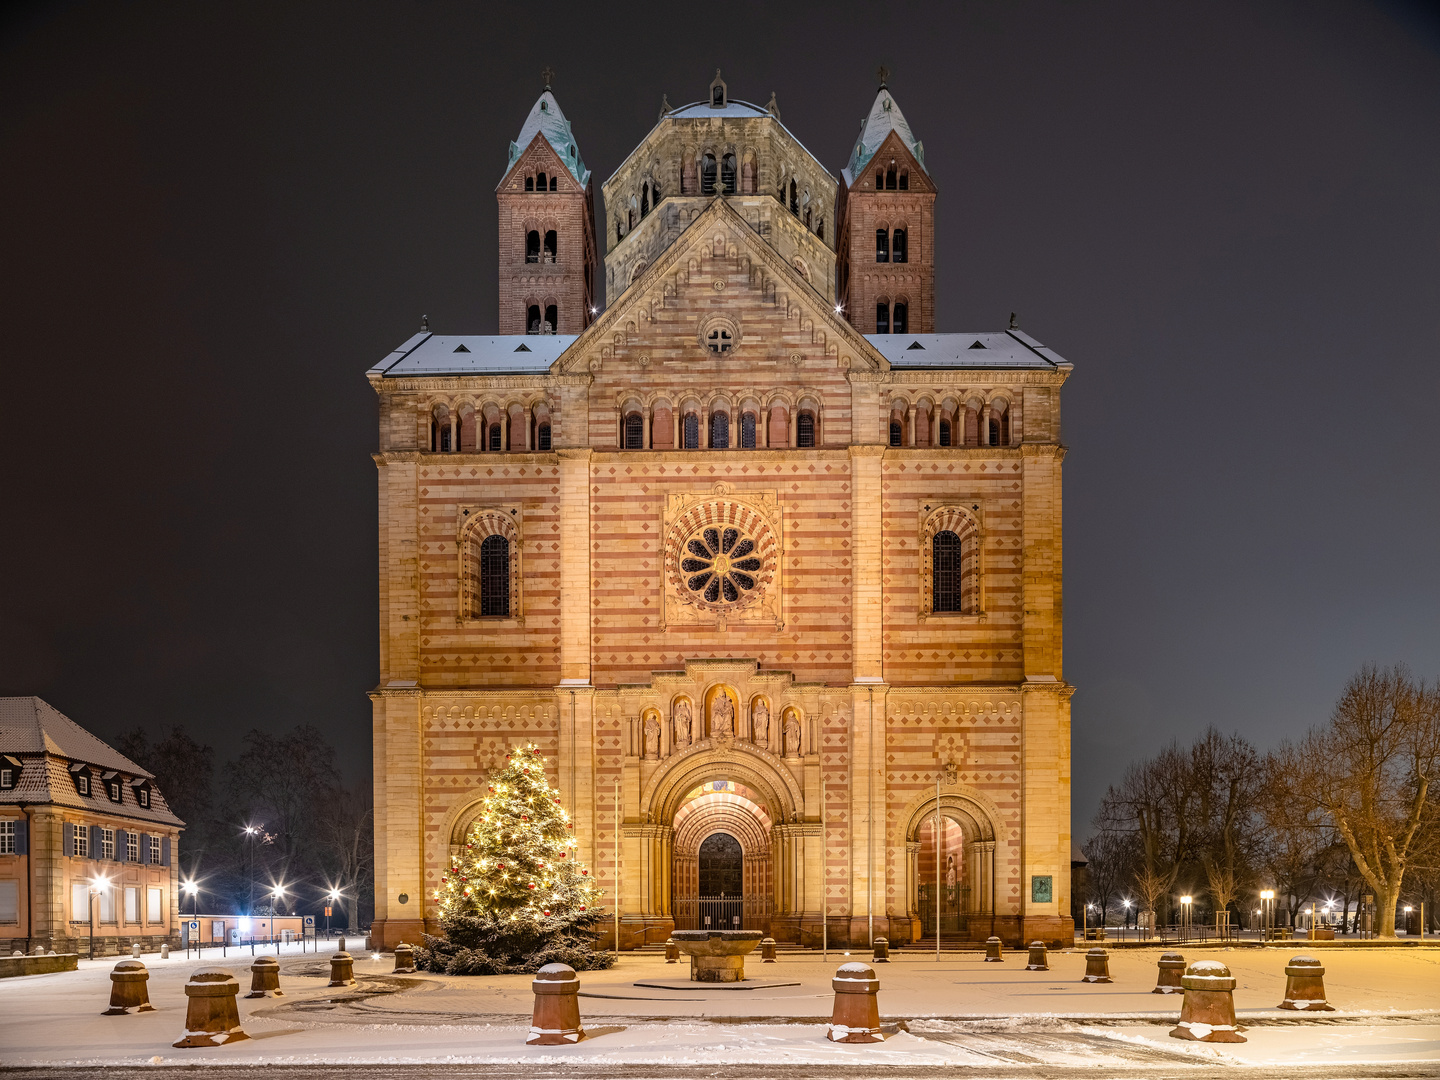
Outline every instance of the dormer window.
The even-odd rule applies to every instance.
[[[138,806],[147,810],[150,806],[150,788],[148,780],[138,779],[131,782],[131,786]]]
[[[122,782],[118,774],[114,772],[106,772],[102,777],[106,796],[111,802],[119,804],[123,802],[123,793]]]
[[[4,754],[0,759],[0,790],[12,790],[17,786],[19,777],[23,768],[21,760],[16,757]]]
[[[89,767],[83,764],[76,764],[69,767],[78,795],[89,798],[91,794],[91,775]]]

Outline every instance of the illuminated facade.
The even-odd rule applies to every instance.
[[[606,183],[598,229],[566,197],[590,184],[570,127],[548,87],[531,112],[499,186],[501,328],[498,337],[420,332],[368,372],[379,401],[380,678],[374,704],[377,939],[389,946],[435,928],[432,893],[479,804],[487,772],[514,744],[538,743],[577,826],[579,853],[620,906],[623,947],[663,940],[675,926],[744,924],[788,941],[831,942],[910,941],[933,931],[938,892],[942,933],[1070,942],[1069,688],[1062,675],[1060,390],[1072,366],[1022,331],[936,334],[933,292],[935,190],[919,143],[883,86],[840,178],[833,177],[781,123],[778,108],[735,101],[718,75],[705,101],[670,109]],[[602,238],[605,311],[575,310],[599,257],[587,237]]]

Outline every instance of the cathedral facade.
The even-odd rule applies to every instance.
[[[380,679],[373,698],[376,837],[376,940],[386,948],[436,930],[434,892],[479,808],[488,773],[514,746],[537,744],[573,819],[581,857],[620,915],[620,948],[663,941],[673,928],[744,927],[803,944],[903,943],[933,936],[1070,943],[1070,687],[1063,679],[1060,392],[1072,365],[1018,328],[980,333],[935,332],[935,184],[893,94],[882,84],[838,178],[789,132],[776,106],[734,100],[718,72],[704,100],[662,112],[639,146],[601,187],[602,217],[571,127],[549,86],[528,113],[499,184],[500,335],[417,333],[367,373],[379,401]]]

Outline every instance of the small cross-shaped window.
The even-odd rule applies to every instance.
[[[710,331],[707,336],[707,343],[709,348],[713,353],[722,354],[729,351],[733,343],[731,332],[721,327]]]

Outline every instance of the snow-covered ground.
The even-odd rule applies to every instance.
[[[839,964],[862,956],[782,954],[779,964],[747,963],[751,979],[800,984],[745,990],[686,985],[672,991],[634,985],[683,978],[686,969],[655,955],[626,955],[612,971],[582,973],[580,1006],[590,1037],[573,1047],[525,1047],[532,998],[529,977],[452,978],[423,975],[391,978],[392,960],[356,955],[356,989],[327,989],[328,958],[290,948],[282,953],[282,999],[239,1000],[242,1023],[252,1039],[215,1049],[174,1050],[185,1023],[184,981],[198,966],[227,966],[249,988],[249,949],[164,960],[147,955],[153,1013],[103,1018],[114,959],[81,963],[78,972],[0,980],[0,1065],[416,1063],[769,1064],[960,1066],[1099,1066],[1134,1069],[1148,1063],[1285,1064],[1440,1063],[1440,950],[1338,950],[1324,953],[1327,990],[1338,1012],[1305,1016],[1273,1009],[1283,996],[1285,961],[1304,949],[1208,951],[1206,959],[1224,959],[1238,979],[1236,999],[1249,1042],[1215,1047],[1167,1038],[1180,998],[1152,995],[1158,950],[1111,953],[1112,984],[1083,984],[1083,953],[1052,954],[1050,972],[1025,972],[1023,953],[989,965],[976,954],[950,954],[941,960],[905,955],[876,969],[881,981],[880,1009],[890,1035],[882,1045],[829,1044],[823,1036],[833,997],[828,980]]]

